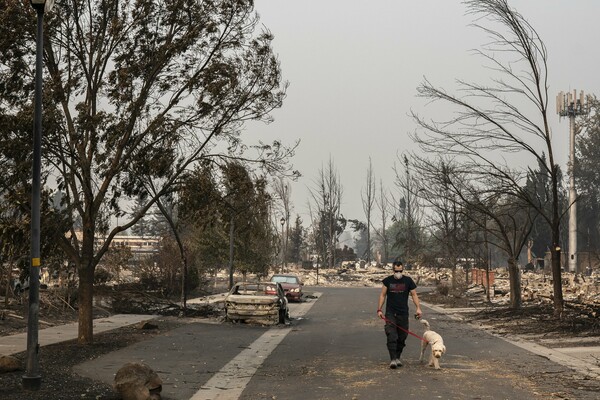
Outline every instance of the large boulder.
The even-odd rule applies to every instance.
[[[114,383],[115,390],[122,396],[123,400],[161,400],[160,393],[162,389],[162,381],[156,373],[147,365],[140,363],[128,363],[119,369],[115,376]]]
[[[5,355],[1,355],[3,356],[0,356],[0,373],[11,372],[22,369],[21,368],[21,361],[18,359],[14,357]]]

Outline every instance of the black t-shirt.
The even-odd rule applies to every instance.
[[[392,275],[382,280],[383,285],[385,285],[387,289],[386,310],[386,314],[408,315],[409,311],[408,304],[409,291],[416,289],[416,283],[409,277],[403,275],[401,279],[397,279]]]

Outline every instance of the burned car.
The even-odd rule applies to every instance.
[[[288,302],[281,284],[274,282],[241,282],[235,284],[225,298],[225,303],[226,319],[230,321],[239,321],[252,322],[271,325],[279,323],[283,324],[289,316]]]

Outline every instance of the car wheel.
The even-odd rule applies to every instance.
[[[285,324],[286,316],[286,310],[282,309],[280,309],[279,312],[279,323],[281,324]]]

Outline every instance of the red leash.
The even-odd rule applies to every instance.
[[[390,324],[415,337],[424,342],[428,343],[428,341],[412,332],[404,328],[397,325],[393,322],[388,319],[382,314],[382,316],[381,318],[386,322]]]

